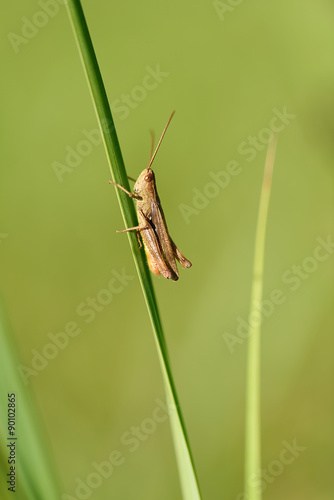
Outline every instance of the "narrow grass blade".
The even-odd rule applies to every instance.
[[[132,232],[128,234],[130,244],[155,336],[170,413],[171,425],[179,470],[181,484],[184,500],[195,500],[200,499],[198,484],[182,415],[173,380],[158,309],[150,274],[144,256],[143,249],[139,251],[136,235]],[[68,0],[67,5],[68,12],[88,82],[102,135],[113,180],[130,190],[122,156],[106,93],[83,11],[79,0]],[[126,194],[116,188],[118,198],[126,227],[133,227],[137,224],[133,202]]]
[[[245,447],[245,492],[247,500],[261,500],[261,491],[254,480],[261,468],[260,412],[260,343],[261,321],[250,321],[248,347],[247,372],[246,395],[246,423],[245,434],[246,438]],[[277,141],[277,136],[272,136],[270,141],[268,147],[261,193],[257,224],[255,244],[252,287],[250,309],[250,319],[258,316],[258,306],[262,301],[263,275],[265,248],[265,237],[274,163]]]
[[[30,395],[19,374],[18,368],[19,364],[11,337],[11,333],[0,307],[0,373],[1,387],[0,408],[1,476],[0,487],[0,498],[16,498],[20,500],[58,500],[62,497],[60,487],[57,481],[52,460],[45,444],[45,437],[42,432],[40,422]],[[8,446],[12,439],[15,444],[12,450],[15,455],[15,475],[16,485],[15,494],[6,489],[11,485],[7,483],[10,465],[8,461],[10,450]],[[8,394],[15,393],[15,420],[14,429],[8,427]],[[15,435],[9,435],[12,431]]]

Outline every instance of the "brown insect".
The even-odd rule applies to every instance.
[[[165,278],[177,281],[179,277],[176,260],[185,268],[191,267],[191,262],[186,259],[179,250],[169,235],[165,218],[157,191],[154,172],[151,167],[164,136],[172,118],[175,112],[173,112],[168,120],[157,145],[153,153],[154,143],[154,139],[152,135],[152,144],[150,157],[148,165],[145,170],[142,171],[134,185],[134,194],[130,192],[116,182],[109,181],[137,201],[137,206],[138,226],[117,231],[119,233],[135,230],[141,235],[144,245],[149,267],[152,272],[157,275],[161,275]],[[138,239],[141,247],[140,239]]]

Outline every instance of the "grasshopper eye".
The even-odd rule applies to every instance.
[[[147,174],[144,178],[144,180],[148,182],[152,181],[152,180],[154,176],[153,171],[151,170],[149,170]]]

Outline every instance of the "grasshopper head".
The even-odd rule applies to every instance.
[[[142,171],[137,180],[134,186],[134,192],[140,196],[148,192],[154,188],[155,182],[155,176],[153,170],[149,167]]]

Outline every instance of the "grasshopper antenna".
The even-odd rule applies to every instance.
[[[155,138],[154,131],[152,130],[150,130],[151,140],[151,148],[149,160],[150,163],[153,154],[154,148],[154,142]]]
[[[152,155],[153,147],[153,143],[154,137],[152,133],[152,141],[151,154],[149,162],[147,168],[148,169],[150,168],[154,160],[162,141],[169,125],[175,113],[175,111],[173,111],[169,118],[165,127],[162,133],[158,143],[155,150],[153,154]]]

